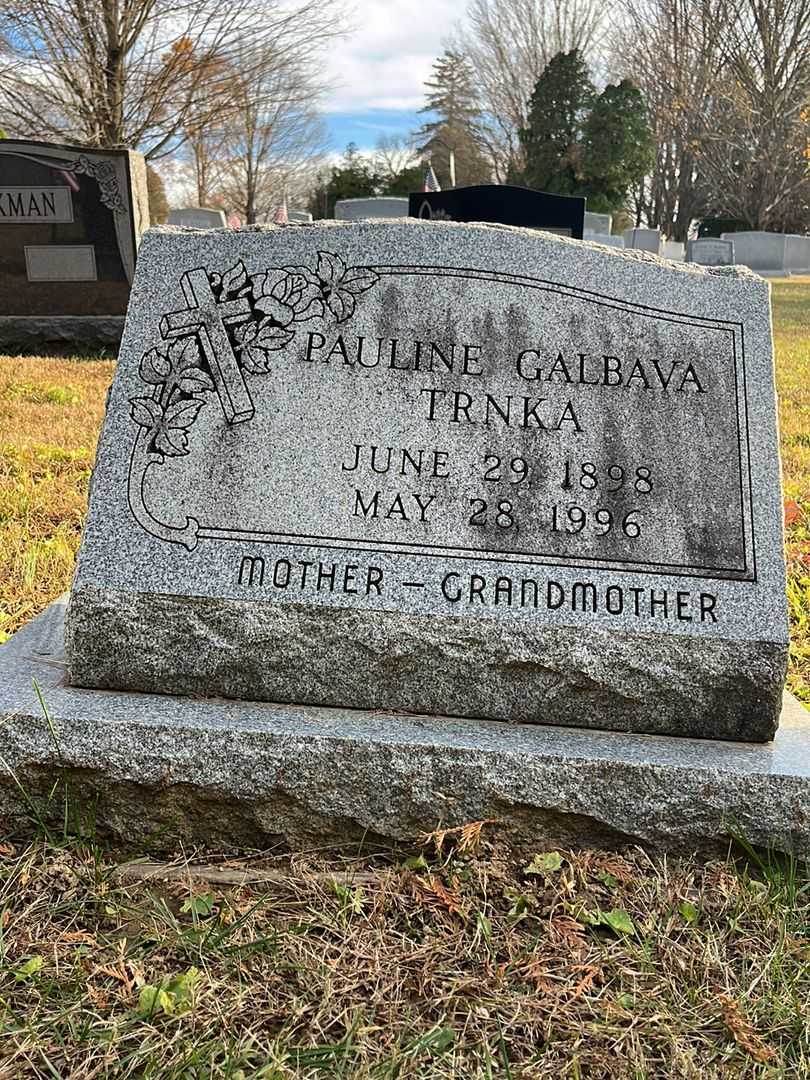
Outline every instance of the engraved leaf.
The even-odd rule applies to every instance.
[[[169,351],[173,378],[173,385],[188,394],[199,393],[214,390],[214,384],[209,374],[199,366],[201,361],[199,346],[196,337],[181,338],[171,344]]]
[[[258,324],[252,323],[243,325],[237,329],[237,338],[240,342],[236,350],[241,353],[241,362],[246,371],[255,374],[266,373],[269,369],[269,353],[280,350],[292,340],[294,332],[274,324],[268,317]]]
[[[193,394],[214,390],[214,384],[209,373],[199,367],[189,367],[182,374],[177,383],[177,385],[184,393]]]
[[[155,448],[168,456],[180,456],[188,454],[188,434],[187,429],[192,425],[204,403],[197,399],[179,401],[168,407],[155,435]]]
[[[205,403],[197,400],[181,400],[169,406],[164,415],[165,426],[169,429],[186,429],[190,427]]]
[[[163,415],[160,406],[153,398],[147,397],[137,397],[129,399],[131,407],[131,416],[134,421],[141,426],[150,429],[159,423],[162,419]]]
[[[339,256],[332,253],[322,251],[318,252],[317,271],[317,276],[326,287],[333,287],[337,285],[346,271],[346,265],[343,259]]]
[[[299,305],[296,309],[296,321],[304,321],[313,318],[322,318],[325,313],[325,308],[322,299],[316,297],[308,302],[305,306]]]
[[[199,347],[195,335],[178,339],[172,342],[169,349],[169,355],[173,373],[177,374],[189,367],[197,365],[200,359]]]
[[[141,379],[148,384],[157,385],[164,383],[171,372],[171,364],[166,356],[154,348],[143,355],[139,365],[139,374]]]
[[[236,264],[222,274],[222,297],[233,296],[247,284],[248,278],[247,271],[242,261],[238,260]]]
[[[352,294],[341,289],[335,289],[326,295],[326,305],[334,316],[337,322],[343,322],[353,315],[355,308],[355,300]]]
[[[266,317],[272,318],[282,326],[286,327],[294,320],[294,312],[292,308],[270,295],[260,297],[254,301],[254,308]]]
[[[357,296],[371,288],[379,281],[379,276],[375,271],[362,267],[353,267],[348,270],[340,282],[340,286],[341,290],[346,290],[354,296]]]
[[[288,276],[285,271],[269,270],[267,272],[257,275],[252,279],[254,298],[254,308],[266,317],[273,319],[282,326],[287,326],[293,321],[294,315],[293,309],[286,301],[291,294],[291,290],[288,285]]]
[[[380,276],[375,272],[363,267],[348,268],[340,256],[327,252],[318,252],[317,271],[325,304],[338,323],[351,317],[355,309],[355,298],[378,282]]]

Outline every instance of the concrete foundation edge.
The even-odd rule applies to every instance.
[[[34,809],[62,822],[62,785],[49,805],[46,796],[58,779],[69,783],[69,809],[103,834],[129,844],[146,841],[153,850],[172,850],[179,841],[189,844],[301,847],[309,844],[407,841],[433,828],[495,818],[516,848],[528,851],[560,846],[640,846],[677,853],[719,854],[727,850],[731,831],[742,833],[752,843],[810,857],[810,713],[787,695],[777,739],[767,744],[721,742],[351,710],[66,688],[62,647],[64,603],[56,603],[0,649],[0,815],[5,833],[31,831]],[[33,683],[40,688],[51,719],[46,722]]]

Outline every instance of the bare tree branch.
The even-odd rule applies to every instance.
[[[175,151],[196,127],[221,122],[231,108],[229,84],[216,77],[219,71],[237,71],[246,84],[261,79],[269,55],[279,65],[309,62],[346,27],[341,0],[301,0],[292,8],[281,0],[7,0],[0,12],[0,104],[6,125],[16,136],[69,139],[96,145],[136,147],[152,158]]]
[[[595,59],[603,40],[613,7],[611,0],[471,0],[464,26],[456,37],[456,47],[467,56],[474,70],[480,97],[479,105],[485,118],[483,135],[497,178],[503,182],[512,167],[522,165],[518,131],[525,126],[529,99],[539,76],[550,59],[558,53],[577,48],[591,60]]]

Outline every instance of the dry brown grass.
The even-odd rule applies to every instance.
[[[780,443],[786,504],[788,579],[788,597],[791,619],[791,650],[788,686],[804,703],[810,704],[810,277],[777,282],[772,290],[780,423]]]
[[[810,1077],[810,951],[807,879],[772,867],[756,881],[727,862],[704,866],[588,851],[541,859],[549,868],[532,876],[486,839],[479,851],[425,849],[423,856],[393,863],[390,856],[350,861],[308,856],[252,860],[250,864],[285,870],[284,887],[264,894],[249,887],[223,889],[185,880],[168,885],[122,884],[100,853],[82,845],[6,848],[0,871],[2,922],[0,1077],[149,1077],[164,1080],[317,1078],[588,1078],[592,1080]]]
[[[84,362],[43,357],[0,357],[0,641],[31,618],[68,587],[86,507],[88,477],[93,463],[106,392],[115,366],[109,361]]]

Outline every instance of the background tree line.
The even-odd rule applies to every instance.
[[[568,139],[569,150],[562,155],[582,194],[590,194],[598,173],[602,206],[612,201],[611,187],[636,173],[627,201],[635,221],[659,226],[672,239],[685,240],[693,220],[710,215],[740,220],[752,228],[806,231],[810,222],[810,0],[529,0],[472,0],[464,24],[455,35],[454,48],[466,56],[473,72],[481,143],[499,180],[527,173],[533,184],[543,179],[552,149],[537,150],[546,136],[559,147]],[[549,116],[542,111],[556,101],[548,84],[537,99],[538,79],[575,50],[606,89],[586,116],[587,88],[582,70],[558,70],[558,85],[569,87],[570,102],[562,92],[560,110]],[[619,169],[604,158],[616,138],[627,140],[627,156],[617,155]],[[639,176],[630,146],[634,141],[642,157],[651,151],[652,158]],[[652,138],[647,146],[639,125],[641,104]]]
[[[349,147],[342,161],[325,168],[319,106],[325,90],[320,74],[324,52],[347,27],[341,0],[228,0],[6,0],[0,11],[0,116],[11,135],[138,148],[167,175],[183,171],[199,204],[222,204],[248,222],[267,218],[286,192],[299,205],[310,192],[313,213],[331,213],[336,199],[370,194],[404,194],[421,187],[423,164],[429,158],[443,188],[449,185],[451,156],[458,183],[509,182],[588,197],[590,209],[629,212],[633,221],[657,225],[671,238],[684,240],[694,220],[710,215],[737,219],[754,228],[805,231],[810,223],[810,0],[473,0],[426,84],[424,123],[409,139],[383,139],[371,155]],[[157,201],[159,179],[151,176]]]

